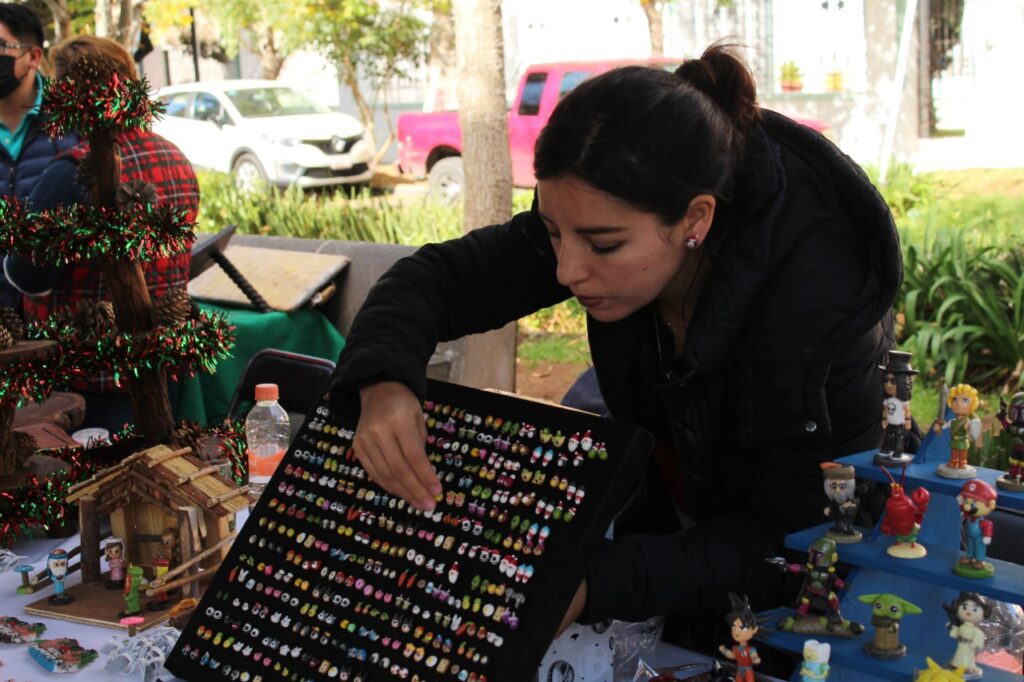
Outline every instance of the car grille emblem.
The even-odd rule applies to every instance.
[[[330,146],[331,150],[335,153],[342,153],[345,148],[345,140],[337,136],[333,136],[330,141]]]

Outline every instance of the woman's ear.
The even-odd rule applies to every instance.
[[[714,196],[709,194],[699,194],[690,201],[687,212],[682,221],[682,225],[686,239],[695,238],[699,244],[703,244],[712,226],[716,205],[716,200]]]

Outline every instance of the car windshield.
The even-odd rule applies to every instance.
[[[225,90],[226,95],[238,110],[243,117],[252,118],[309,114],[330,113],[330,109],[319,104],[300,92],[286,87],[260,88]]]

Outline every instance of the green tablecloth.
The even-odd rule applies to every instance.
[[[290,314],[279,312],[261,313],[252,310],[229,308],[200,303],[201,310],[226,313],[230,322],[235,326],[236,343],[231,356],[218,362],[215,374],[200,374],[181,383],[175,406],[175,418],[193,420],[203,426],[221,421],[226,415],[236,387],[251,356],[266,348],[271,348],[325,358],[336,362],[345,342],[341,335],[319,311],[302,309]]]

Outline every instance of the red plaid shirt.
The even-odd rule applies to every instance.
[[[137,130],[119,136],[122,169],[121,182],[140,180],[155,185],[158,201],[188,210],[188,219],[195,220],[199,202],[199,189],[197,179],[190,163],[176,146],[151,131]],[[55,311],[83,300],[110,300],[110,295],[105,285],[98,265],[87,262],[67,266],[57,284],[47,296],[24,297],[25,319],[30,322],[41,321]],[[159,297],[171,287],[187,286],[190,263],[190,250],[144,263],[143,269],[151,298]],[[73,389],[106,393],[117,391],[112,374],[102,373],[81,382],[73,382]],[[68,158],[77,163],[89,152],[89,143],[83,143],[57,158]]]

